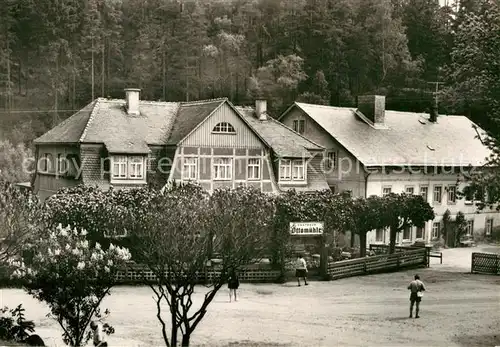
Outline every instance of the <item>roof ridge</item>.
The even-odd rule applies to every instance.
[[[267,118],[274,122],[291,131],[295,133],[307,141],[321,148],[324,148],[324,146],[322,146],[307,138],[301,134],[297,132],[283,123],[280,122],[272,117],[269,117]]]
[[[211,103],[217,101],[225,101],[229,99],[226,97],[222,97],[220,98],[206,99],[200,100],[188,101],[184,101],[178,102],[182,105],[196,105],[206,103]]]
[[[98,107],[100,103],[105,98],[96,98],[95,101],[93,109],[91,110],[89,118],[85,127],[80,138],[79,142],[83,142],[85,137],[86,137],[90,125],[94,119],[98,109]]]
[[[352,107],[334,106],[328,105],[314,104],[310,103],[298,102],[297,101],[294,103],[300,106],[300,104],[304,105],[308,105],[321,108],[325,108],[342,109],[356,109],[356,107]]]

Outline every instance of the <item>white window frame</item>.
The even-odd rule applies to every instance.
[[[213,160],[213,166],[212,164],[213,172],[213,181],[228,181],[232,180],[233,174],[233,167],[232,158],[228,157],[214,157]],[[225,175],[221,175],[222,172]]]
[[[278,179],[281,181],[291,181],[292,177],[292,160],[290,159],[280,159],[279,164],[279,174],[280,178]]]
[[[415,193],[415,187],[413,186],[406,186],[405,189],[405,193],[407,194],[414,195]],[[412,191],[410,194],[408,191],[410,188]]]
[[[485,236],[491,236],[493,230],[494,220],[493,218],[486,218],[485,227]]]
[[[248,158],[247,169],[247,179],[250,180],[260,180],[261,176],[261,159],[259,158]]]
[[[433,203],[438,204],[442,204],[443,196],[443,186],[441,185],[434,185],[433,188]],[[441,199],[437,200],[436,199],[436,189],[439,188],[440,188],[439,195],[440,193],[439,198]]]
[[[219,134],[236,134],[236,132],[234,126],[228,122],[218,122],[214,127],[212,131],[212,133]]]
[[[326,158],[325,164],[325,168],[329,170],[334,169],[336,168],[337,158],[337,154],[335,150],[328,150],[327,152],[326,150],[325,160]]]
[[[306,164],[304,160],[300,159],[301,160],[293,160],[292,163],[292,181],[305,181],[306,177]]]
[[[429,186],[427,185],[422,185],[421,187],[420,185],[420,190],[419,194],[423,197],[425,202],[428,202],[429,188]],[[425,197],[423,194],[423,190],[425,190]]]
[[[58,153],[57,156],[57,170],[58,174],[65,174],[67,171],[67,163],[66,158],[64,155],[64,153]]]
[[[128,164],[128,178],[132,180],[143,180],[144,178],[145,165],[144,164],[144,157],[138,156],[130,156],[127,158]]]
[[[456,186],[454,185],[449,185],[447,191],[447,203],[450,204],[456,204],[457,192]],[[450,194],[453,194],[453,199],[450,199]]]
[[[418,240],[424,240],[425,238],[425,233],[426,229],[425,226],[421,228],[417,227],[416,228],[415,239]],[[421,235],[419,238],[419,229],[421,231]]]
[[[117,180],[126,180],[128,177],[128,159],[126,155],[116,155],[112,157],[112,164],[111,168],[112,174],[112,179]],[[117,168],[117,170],[115,170],[115,165]]]
[[[474,229],[474,221],[472,218],[471,220],[467,220],[466,232],[465,236],[469,237],[473,235]]]
[[[185,180],[196,180],[198,177],[198,158],[196,157],[185,156],[183,159],[182,179]]]
[[[441,226],[441,223],[439,222],[434,222],[432,225],[432,229],[431,236],[432,240],[436,240],[439,239],[440,230]]]
[[[296,119],[294,120],[293,121],[293,130],[298,133],[301,134],[303,134],[305,131],[305,120],[303,119]]]
[[[377,228],[375,232],[375,242],[384,243],[385,243],[385,232],[386,230],[382,228]],[[380,238],[378,237],[381,236]],[[379,234],[380,232],[380,236]]]
[[[384,197],[390,195],[392,192],[392,186],[383,186],[382,189],[382,197]],[[389,190],[389,192],[385,192],[385,190]]]
[[[412,227],[407,227],[403,229],[402,234],[402,241],[411,241],[412,239]],[[405,234],[407,231],[409,235],[405,235]],[[409,236],[410,237],[405,237],[405,236]]]

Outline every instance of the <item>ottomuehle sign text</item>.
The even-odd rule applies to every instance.
[[[293,235],[319,235],[323,234],[324,230],[324,222],[291,222],[290,225],[290,234]]]

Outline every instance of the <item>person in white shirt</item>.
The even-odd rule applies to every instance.
[[[93,332],[93,343],[95,347],[106,347],[108,346],[107,342],[104,341],[104,334],[103,329],[101,324],[95,321],[90,322],[90,326]]]
[[[298,283],[298,286],[301,286],[300,282],[300,278],[303,278],[304,280],[305,285],[308,285],[307,280],[307,265],[305,260],[302,255],[299,255],[296,264],[296,275]]]

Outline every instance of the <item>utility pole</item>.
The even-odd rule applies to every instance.
[[[436,112],[438,111],[438,100],[439,86],[440,84],[444,84],[444,82],[436,81],[432,81],[434,82],[427,82],[427,83],[436,85],[435,86],[435,92],[433,92],[435,100],[435,104]]]

